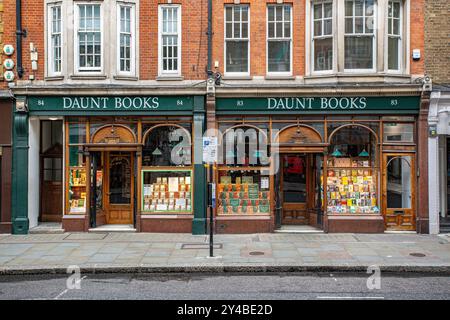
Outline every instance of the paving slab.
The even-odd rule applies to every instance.
[[[240,235],[215,235],[215,244],[221,244],[221,249],[215,249],[216,258],[208,258],[209,252],[208,247],[201,249],[185,249],[183,244],[208,244],[208,237],[204,235],[198,236],[187,234],[109,233],[100,234],[80,233],[67,233],[63,234],[39,234],[15,236],[9,235],[0,237],[0,273],[34,273],[57,272],[65,273],[65,268],[70,265],[78,265],[86,272],[106,271],[111,272],[152,272],[161,271],[168,272],[183,271],[188,272],[209,270],[218,272],[231,271],[276,271],[363,270],[374,263],[387,270],[413,270],[439,272],[450,272],[450,242],[448,237],[427,235],[401,234],[380,234],[376,235],[352,234],[262,234]],[[411,253],[425,254],[421,257],[413,257]]]

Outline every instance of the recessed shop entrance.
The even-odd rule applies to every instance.
[[[320,183],[317,178],[317,169],[316,164],[318,155],[301,153],[280,154],[281,176],[281,182],[279,188],[282,208],[281,221],[281,225],[316,225],[318,200],[318,183]]]

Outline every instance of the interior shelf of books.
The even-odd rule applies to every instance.
[[[69,170],[69,213],[86,213],[86,197],[87,183],[86,172],[85,167],[70,167]]]
[[[362,214],[379,213],[377,194],[377,172],[376,168],[372,166],[370,161],[366,158],[356,157],[343,157],[341,158],[332,158],[328,160],[327,181],[327,212],[333,214]]]
[[[143,196],[143,201],[142,206],[143,212],[152,213],[192,213],[192,187],[191,170],[169,170],[165,171],[153,170],[143,170],[142,174],[143,184],[142,194]]]
[[[261,214],[265,215],[270,214],[270,180],[268,175],[262,175],[260,170],[219,170],[219,181],[217,189],[217,202],[218,200],[217,211],[217,215],[244,215]]]

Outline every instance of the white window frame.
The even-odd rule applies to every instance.
[[[63,74],[64,48],[64,29],[63,10],[63,6],[62,2],[57,2],[53,3],[49,3],[47,6],[47,72],[48,76],[59,76]],[[60,13],[61,14],[60,21],[60,33],[59,31],[61,49],[60,56],[60,71],[55,71],[55,60],[53,41],[53,9],[59,7]]]
[[[293,5],[289,3],[285,3],[281,4],[268,4],[266,10],[266,74],[270,76],[292,76],[293,72],[293,16],[292,12],[293,10]],[[269,71],[269,41],[279,41],[281,42],[286,41],[290,41],[290,53],[289,51],[290,57],[290,70],[285,72]],[[269,8],[275,8],[280,6],[282,8],[282,19],[281,23],[283,25],[282,32],[284,36],[284,25],[285,21],[284,17],[284,7],[290,7],[289,13],[290,15],[289,19],[290,23],[290,37],[277,37],[269,38]],[[274,31],[276,34],[276,23],[280,23],[280,21],[275,21],[275,27]],[[277,15],[274,11],[274,17]]]
[[[334,0],[311,0],[310,17],[310,61],[310,66],[311,74],[319,75],[324,74],[331,74],[335,72],[335,67],[337,58],[339,54],[336,47],[336,36],[337,34],[335,26],[336,16],[336,6]],[[331,35],[323,35],[316,37],[314,34],[314,24],[315,20],[314,15],[314,6],[318,4],[322,4],[322,12],[323,10],[323,5],[329,3],[332,5],[332,18],[331,16],[332,24],[332,31]],[[315,70],[315,57],[314,59],[315,51],[315,39],[326,39],[331,37],[332,41],[332,46],[333,52],[331,69],[327,70]],[[322,32],[323,30],[324,24],[322,23]],[[322,21],[323,23],[324,19],[322,16]]]
[[[372,54],[373,58],[372,64],[372,68],[366,69],[345,69],[345,40],[346,36],[356,36],[361,35],[362,37],[370,35],[365,33],[360,34],[354,32],[348,35],[345,31],[345,5],[347,0],[342,1],[343,5],[342,12],[344,13],[343,22],[344,22],[342,26],[343,30],[344,38],[344,43],[342,43],[343,49],[343,60],[344,64],[343,66],[344,72],[349,73],[375,73],[377,69],[377,64],[378,58],[377,60],[378,38],[377,34],[378,32],[378,16],[377,12],[379,7],[378,2],[380,0],[374,0],[374,12],[373,19],[374,23],[373,30],[372,42],[373,44],[372,48],[373,52]],[[365,20],[365,4],[364,6],[364,22]],[[355,24],[353,24],[353,31],[355,31]]]
[[[251,16],[250,11],[251,9],[249,4],[226,4],[224,7],[224,51],[223,49],[224,55],[224,75],[231,77],[245,77],[250,75],[250,68],[251,70],[250,62],[251,64],[250,57],[250,47],[251,35],[250,37],[251,29]],[[226,7],[231,7],[232,8],[236,6],[246,6],[248,14],[248,22],[247,20],[248,27],[248,31],[247,38],[234,38],[234,31],[233,33],[233,38],[227,38],[226,33]],[[227,49],[226,41],[247,41],[247,48],[248,53],[247,58],[247,65],[248,67],[246,72],[227,72]],[[233,16],[233,30],[234,30],[234,14]],[[242,24],[242,19],[239,23]]]
[[[182,6],[177,4],[173,5],[169,4],[162,4],[158,6],[158,76],[181,76],[182,64],[182,24],[181,20],[182,16]],[[163,8],[177,8],[177,37],[178,57],[177,70],[167,71],[163,70],[162,40],[163,35]],[[175,35],[175,33],[172,34]]]
[[[117,35],[116,39],[117,43],[117,57],[116,64],[117,66],[116,71],[118,75],[129,76],[134,76],[136,73],[136,5],[133,3],[117,2],[117,13],[116,17],[117,25]],[[125,71],[120,69],[121,67],[120,63],[121,61],[120,50],[121,52],[121,44],[120,40],[121,34],[121,8],[129,8],[130,10],[130,57],[130,71]]]
[[[74,5],[74,56],[75,73],[78,75],[95,75],[102,74],[105,68],[104,43],[105,32],[104,27],[104,2],[93,1],[95,2],[75,2]],[[79,31],[79,5],[100,5],[100,33],[101,51],[100,55],[101,63],[101,67],[79,67],[79,39],[78,35]]]
[[[404,68],[405,62],[404,64],[405,57],[404,50],[404,46],[406,35],[404,28],[404,20],[405,0],[386,0],[386,18],[385,33],[386,37],[385,46],[386,50],[385,51],[385,68],[388,73],[402,73],[405,67]],[[397,35],[389,34],[389,2],[399,3],[400,7],[399,28],[400,28],[398,37]],[[389,38],[394,36],[399,39],[398,57],[399,61],[398,65],[398,69],[389,69]],[[393,25],[392,28],[393,31]]]

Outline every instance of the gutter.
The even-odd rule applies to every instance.
[[[26,35],[26,31],[22,29],[22,17],[21,13],[22,9],[22,5],[21,0],[16,0],[16,33],[17,63],[17,73],[19,78],[22,78],[24,74],[24,70],[22,60],[22,38],[27,36]]]

